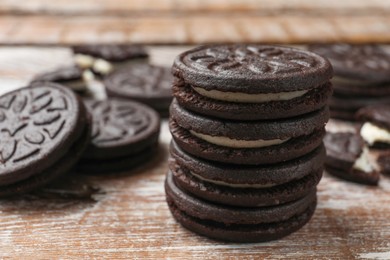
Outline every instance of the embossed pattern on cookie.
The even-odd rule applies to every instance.
[[[27,88],[6,94],[0,98],[0,182],[7,181],[8,175],[14,175],[19,171],[24,171],[29,167],[33,167],[35,170],[40,168],[42,164],[37,163],[44,158],[47,158],[47,164],[51,164],[66,151],[69,144],[65,143],[67,139],[73,132],[77,123],[78,114],[80,109],[75,98],[71,92],[63,88],[58,88],[55,85]],[[63,149],[64,151],[58,152],[56,151]]]

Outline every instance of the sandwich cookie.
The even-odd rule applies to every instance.
[[[375,159],[364,145],[364,141],[359,135],[351,133],[327,133],[324,139],[325,147],[326,145],[327,155],[325,165],[327,172],[333,175],[346,180],[358,183],[370,185],[378,185],[379,177],[378,167]]]
[[[314,211],[316,204],[316,194],[314,190],[299,200],[273,207],[259,208],[238,208],[211,203],[192,196],[179,188],[176,184],[171,173],[169,173],[166,178],[165,185],[166,196],[169,207],[175,219],[185,227],[203,235],[214,239],[238,242],[252,242],[267,241],[277,239],[287,235],[295,231],[305,224],[310,218]]]
[[[197,113],[220,118],[239,120],[251,120],[274,119],[293,117],[318,110],[327,104],[327,99],[331,96],[332,90],[329,80],[332,76],[332,68],[329,62],[324,58],[311,52],[285,47],[253,45],[217,45],[213,46],[202,46],[183,53],[175,59],[172,72],[175,77],[173,88],[173,93],[180,105]]]
[[[83,104],[72,91],[67,88],[57,84],[46,82],[36,83],[33,87],[22,88],[6,94],[0,97],[0,187],[0,196],[8,196],[31,191],[45,185],[59,176],[67,173],[81,157],[90,141],[91,131],[91,121]]]
[[[390,104],[384,105],[379,104],[377,105],[370,106],[360,109],[356,114],[356,119],[364,123],[360,130],[360,134],[364,140],[370,147],[381,148],[390,148]]]
[[[99,75],[106,75],[112,71],[119,69],[128,65],[132,63],[137,59],[147,58],[148,54],[144,47],[136,45],[125,45],[103,44],[97,45],[79,45],[73,47],[74,57],[75,63],[79,66],[84,69],[92,69],[92,71]]]
[[[380,103],[383,104],[390,104],[390,55],[383,49],[379,46],[375,45],[360,45],[334,44],[332,45],[310,45],[309,49],[328,58],[331,62],[335,72],[335,76],[332,80],[334,88],[334,95],[331,100],[330,106],[332,113],[332,117],[350,120],[354,120],[354,114],[359,109],[367,105]]]
[[[92,81],[93,81],[94,77],[91,71],[87,70],[83,72],[79,67],[75,66],[70,66],[66,67],[61,67],[49,72],[42,73],[33,78],[30,84],[31,85],[38,83],[38,85],[42,82],[52,82],[60,84],[70,88],[74,91],[79,94],[85,94],[87,90],[87,84]]]
[[[114,72],[105,78],[104,83],[105,84],[108,96],[135,100],[146,104],[157,110],[161,116],[168,116],[169,106],[172,100],[171,87],[173,79],[170,69],[163,67],[146,64],[133,64],[120,70]]]
[[[148,161],[156,154],[160,127],[160,120],[158,114],[153,110],[145,105],[137,102],[117,99],[109,99],[104,101],[85,100],[86,105],[93,118],[93,123],[92,140],[78,165],[78,169],[85,173],[107,173],[127,170],[139,165]]]
[[[171,117],[169,122],[171,132],[174,140],[182,149],[191,154],[204,159],[227,163],[256,165],[265,164],[270,164],[290,160],[304,155],[312,151],[322,143],[322,139],[325,133],[324,127],[329,117],[329,112],[326,107],[318,111],[307,114],[299,117],[275,121],[229,121],[221,119],[207,117],[191,112],[180,106],[176,100],[173,100],[170,110]]]

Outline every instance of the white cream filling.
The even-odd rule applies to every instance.
[[[75,54],[74,57],[74,61],[80,68],[84,69],[88,69],[92,68],[93,65],[95,61],[95,58],[91,56],[82,54]]]
[[[276,186],[271,184],[266,185],[256,184],[237,184],[225,183],[227,182],[213,180],[207,179],[199,175],[194,173],[191,171],[190,173],[197,178],[206,182],[212,183],[218,185],[231,187],[238,188],[266,188]]]
[[[308,90],[303,90],[287,92],[272,93],[250,94],[239,92],[226,92],[215,90],[206,90],[202,88],[196,87],[192,88],[201,95],[213,99],[232,102],[243,103],[262,103],[266,102],[275,101],[290,100],[302,96],[308,92]]]
[[[359,170],[364,172],[367,173],[372,173],[373,171],[377,171],[379,168],[375,159],[370,153],[368,148],[366,147],[364,147],[362,152],[360,156],[355,162],[353,166],[353,169]]]
[[[113,70],[113,65],[109,62],[103,59],[96,59],[94,63],[93,64],[93,70],[103,75],[105,75],[109,73]]]
[[[200,133],[198,133],[192,130],[190,130],[191,134],[203,140],[216,145],[234,148],[259,148],[264,147],[281,144],[289,140],[290,139],[283,139],[285,140],[279,139],[265,140],[261,139],[255,140],[244,140],[232,139],[227,137],[219,136],[212,136]]]
[[[376,142],[381,142],[390,144],[390,132],[387,130],[383,128],[377,126],[369,122],[366,122],[362,127],[360,131],[360,134],[365,141],[370,145],[372,145]]]

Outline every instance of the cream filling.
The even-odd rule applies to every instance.
[[[95,61],[95,58],[91,56],[82,54],[75,54],[74,57],[74,61],[80,68],[85,69],[90,69],[93,65]]]
[[[377,171],[379,168],[375,159],[370,153],[368,148],[366,147],[364,147],[362,152],[358,159],[355,162],[353,166],[353,169],[359,170],[366,173],[372,173],[373,171]]]
[[[365,141],[370,145],[372,145],[376,142],[381,142],[390,144],[390,132],[387,130],[377,126],[369,122],[366,122],[362,127],[360,131],[360,134]]]
[[[113,70],[113,65],[109,62],[103,59],[96,59],[94,63],[93,64],[92,68],[94,71],[99,73],[103,75],[107,75],[109,73]]]
[[[270,184],[266,185],[258,184],[237,184],[225,183],[227,182],[213,180],[207,179],[199,175],[194,173],[191,171],[190,173],[197,178],[203,181],[211,183],[218,185],[231,187],[236,188],[266,188],[275,186],[277,185]]]
[[[279,139],[265,140],[261,139],[255,140],[244,140],[232,139],[227,137],[219,136],[212,136],[204,134],[198,133],[192,130],[190,130],[191,134],[203,140],[216,145],[234,148],[259,148],[264,147],[281,144],[289,140],[290,139],[283,139],[285,140]]]
[[[232,102],[243,103],[262,103],[266,102],[275,101],[290,100],[302,96],[308,92],[308,90],[293,91],[289,92],[269,93],[254,94],[250,94],[239,92],[226,92],[215,90],[206,90],[202,88],[196,87],[192,88],[201,95],[213,99]]]

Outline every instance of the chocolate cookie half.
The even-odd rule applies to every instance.
[[[356,113],[356,117],[359,121],[363,121],[364,123],[360,130],[360,134],[366,143],[370,146],[378,148],[390,148],[390,104],[385,105],[379,104],[366,107],[361,109]]]
[[[92,69],[96,74],[101,75],[105,75],[113,71],[129,65],[130,64],[134,63],[134,60],[148,57],[148,54],[143,46],[135,45],[104,44],[95,44],[93,45],[81,45],[73,46],[73,48],[75,63],[79,66],[84,69]]]
[[[250,122],[238,121],[228,121],[205,117],[189,111],[183,108],[174,100],[171,107],[170,129],[174,140],[185,151],[198,157],[214,161],[237,164],[250,164],[254,165],[269,164],[290,160],[301,156],[310,152],[319,146],[322,142],[322,138],[324,134],[324,126],[329,117],[329,112],[327,108],[295,118],[275,121],[254,121]]]
[[[351,133],[327,133],[324,139],[324,141],[327,151],[327,157],[325,165],[327,172],[331,174],[346,180],[358,183],[372,185],[377,185],[379,180],[379,175],[374,158],[371,158],[368,149],[364,147],[364,143],[362,139],[359,135]]]
[[[81,157],[89,141],[91,133],[89,117],[83,104],[72,91],[58,84],[43,82],[32,87],[23,88],[6,94],[0,97],[0,184],[1,188],[0,196],[6,196],[33,190],[42,186],[59,176],[68,172]]]
[[[175,79],[173,94],[181,105],[198,113],[227,119],[252,120],[286,118],[312,112],[324,106],[332,91],[329,80],[332,76],[332,69],[328,61],[316,54],[301,50],[284,47],[255,45],[216,45],[214,46],[202,46],[185,52],[177,57],[172,68]]]
[[[87,82],[93,79],[88,71],[83,72],[79,67],[75,66],[68,66],[66,67],[61,67],[56,69],[52,71],[42,73],[33,78],[30,84],[33,85],[40,82],[51,82],[58,83],[67,87],[78,93],[85,93],[87,90]]]
[[[173,78],[168,68],[146,64],[134,64],[114,72],[105,78],[104,83],[106,87],[107,93],[110,97],[115,97],[131,99],[144,103],[150,106],[160,113],[163,116],[168,116],[168,112],[169,106],[172,100],[171,86],[172,84]]]
[[[316,197],[315,190],[313,190],[301,199],[288,203],[272,207],[258,208],[238,208],[211,203],[192,196],[181,189],[176,184],[171,173],[168,173],[165,185],[168,205],[175,219],[185,227],[196,232],[211,238],[222,240],[241,242],[257,242],[273,240],[287,235],[295,231],[305,224],[310,218],[315,208],[316,202]]]
[[[152,156],[156,154],[160,125],[160,120],[158,114],[150,108],[138,102],[115,99],[109,99],[104,101],[85,100],[86,105],[93,118],[93,125],[92,140],[78,165],[78,169],[86,173],[106,173],[118,171],[127,170],[151,159]]]

